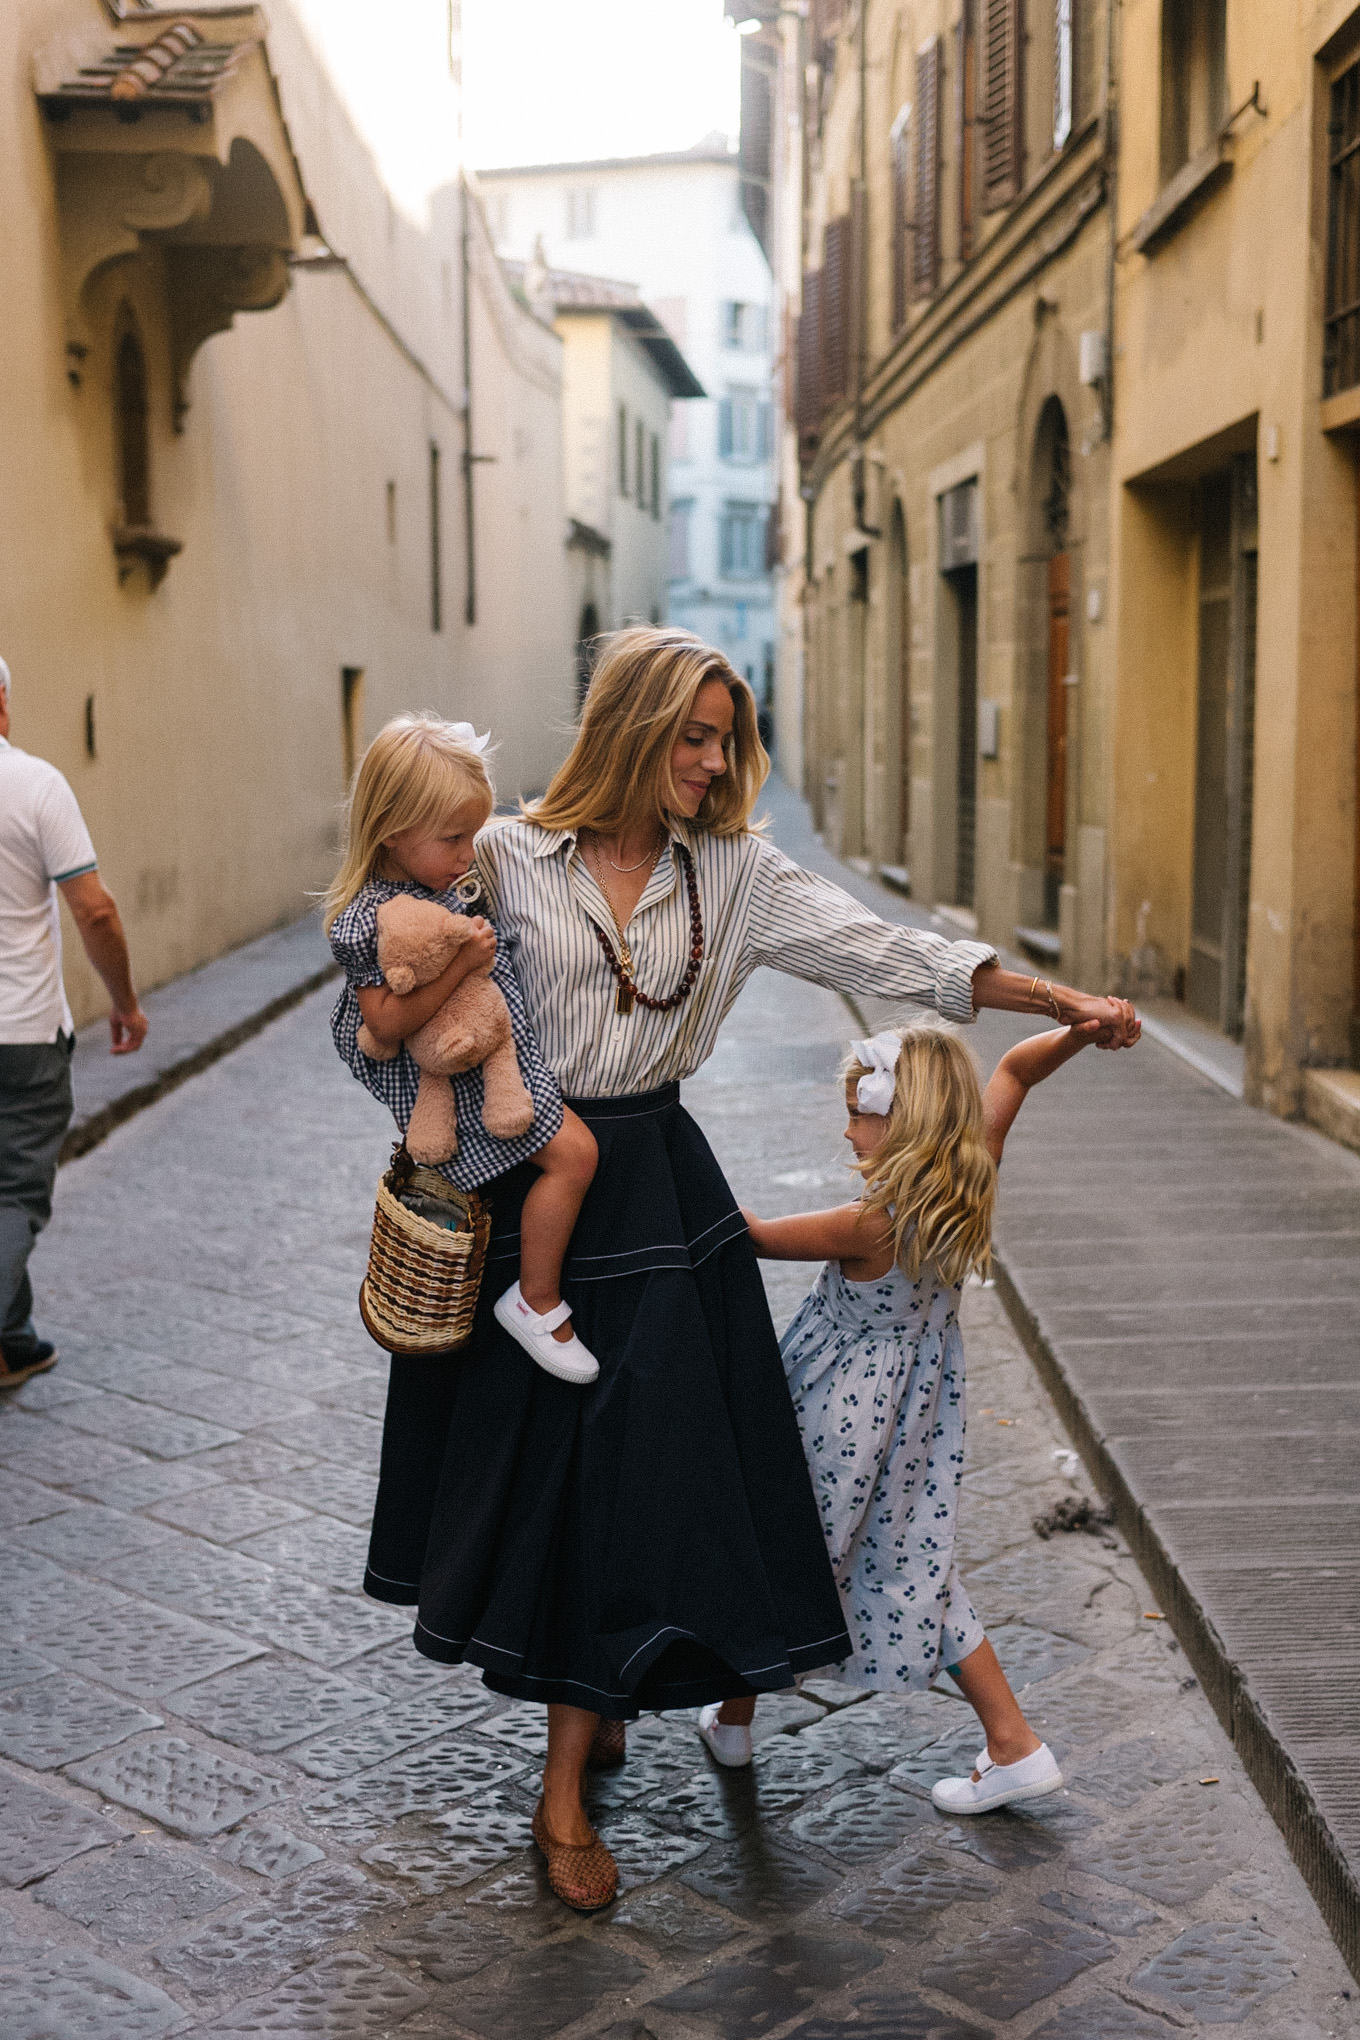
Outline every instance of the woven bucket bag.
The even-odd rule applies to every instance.
[[[367,1272],[360,1291],[360,1311],[365,1327],[380,1346],[397,1356],[431,1355],[459,1348],[471,1337],[490,1232],[490,1215],[476,1192],[463,1192],[433,1171],[416,1165],[403,1146],[396,1148],[391,1168],[380,1178]],[[401,1199],[413,1193],[447,1207],[457,1229],[451,1229],[409,1208]]]

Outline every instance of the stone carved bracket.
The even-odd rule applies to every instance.
[[[174,378],[174,427],[180,432],[188,406],[187,383],[189,368],[198,349],[210,336],[229,329],[237,311],[265,311],[280,303],[290,287],[291,277],[286,256],[279,250],[263,246],[222,247],[173,244],[166,249],[168,303]]]
[[[205,167],[191,155],[166,151],[140,155],[84,154],[61,157],[56,165],[68,357],[75,363],[85,358],[90,340],[85,308],[85,290],[93,275],[110,261],[138,253],[143,234],[168,232],[208,218],[212,205],[212,188]]]

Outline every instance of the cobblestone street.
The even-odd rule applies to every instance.
[[[1063,1758],[1071,1789],[1032,1810],[956,1825],[932,1810],[930,1782],[970,1764],[980,1733],[957,1695],[876,1699],[822,1677],[760,1708],[754,1772],[719,1773],[684,1717],[651,1718],[631,1732],[628,1766],[596,1784],[595,1816],[623,1871],[621,1898],[594,1921],[570,1915],[549,1894],[527,1837],[544,1716],[414,1654],[408,1616],[359,1595],[387,1365],[360,1330],[355,1301],[388,1125],[330,1053],[325,990],[62,1172],[56,1217],[33,1262],[43,1324],[61,1342],[62,1364],[0,1406],[0,1511],[9,1553],[0,1595],[0,1881],[5,1918],[0,1980],[4,2040],[154,2040],[183,2033],[715,2040],[983,2040],[1166,2040],[1178,2030],[1312,2040],[1360,2033],[1360,1993],[1131,1559],[1110,1531],[1036,1536],[1033,1519],[1090,1489],[993,1290],[969,1289],[965,1316],[971,1415],[962,1533],[972,1592],[1030,1717]],[[838,999],[762,972],[688,1096],[743,1199],[773,1213],[845,1195],[833,1069],[854,1023]],[[788,1318],[810,1271],[782,1268],[770,1280],[777,1323]]]

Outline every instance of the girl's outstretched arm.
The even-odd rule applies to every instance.
[[[878,1212],[865,1214],[858,1203],[850,1203],[833,1209],[765,1220],[743,1207],[755,1250],[760,1258],[800,1261],[831,1259],[846,1262],[877,1261],[892,1248],[892,1230],[886,1215]]]
[[[1007,1135],[1030,1089],[1053,1073],[1083,1049],[1097,1040],[1102,1022],[1093,1018],[1080,1024],[1061,1028],[1028,1038],[1005,1053],[984,1091],[987,1147],[994,1161],[999,1164]]]

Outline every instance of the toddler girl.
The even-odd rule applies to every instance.
[[[953,1551],[964,1438],[964,1373],[958,1314],[963,1279],[988,1268],[996,1172],[1005,1137],[1028,1091],[1098,1036],[1099,1022],[1043,1034],[1009,1050],[983,1092],[971,1053],[952,1032],[929,1020],[854,1043],[846,1074],[847,1132],[865,1188],[861,1200],[832,1210],[768,1221],[746,1214],[757,1255],[775,1259],[830,1257],[780,1344],[854,1653],[844,1669],[854,1683],[895,1693],[925,1690],[942,1664],[954,1676],[987,1732],[973,1777],[944,1779],[932,1789],[937,1807],[968,1815],[1052,1793],[1064,1782],[1056,1760],[1028,1726],[962,1584]],[[703,1709],[699,1729],[713,1755],[728,1766],[750,1762],[753,1699]]]
[[[488,741],[467,724],[448,723],[428,714],[398,716],[378,733],[359,766],[349,806],[346,854],[325,903],[325,927],[347,982],[331,1018],[337,1050],[354,1075],[391,1110],[404,1136],[416,1100],[420,1073],[404,1043],[430,1020],[465,976],[488,965],[510,1011],[517,1061],[535,1109],[530,1129],[515,1140],[496,1139],[482,1124],[482,1072],[454,1076],[459,1133],[458,1153],[439,1171],[464,1190],[475,1190],[526,1158],[540,1171],[522,1204],[521,1277],[494,1305],[496,1318],[541,1367],[561,1379],[582,1384],[596,1379],[598,1363],[571,1330],[559,1285],[566,1247],[597,1162],[595,1138],[564,1102],[532,1034],[514,970],[487,919],[475,917],[476,940],[465,943],[436,980],[401,996],[387,988],[378,961],[377,915],[382,902],[404,892],[466,914],[480,891],[472,871],[475,836],[492,814],[494,794],[484,755]],[[361,1020],[382,1047],[400,1049],[390,1061],[373,1060],[358,1047]]]

